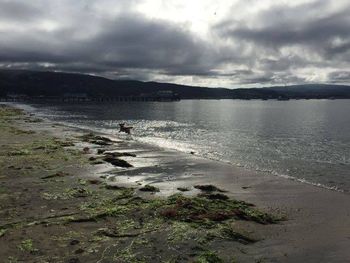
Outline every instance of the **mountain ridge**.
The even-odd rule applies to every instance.
[[[88,97],[125,96],[138,96],[155,94],[161,91],[168,90],[178,95],[180,99],[340,99],[350,99],[350,86],[346,85],[320,84],[308,84],[284,86],[278,86],[255,88],[238,88],[236,89],[203,87],[151,81],[146,82],[137,80],[114,80],[99,76],[77,73],[56,72],[48,71],[12,70],[2,69],[0,72],[0,97],[5,97],[9,94],[23,94],[29,96],[62,96],[67,93],[86,93]]]

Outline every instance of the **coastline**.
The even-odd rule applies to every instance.
[[[260,241],[247,245],[238,244],[234,250],[238,262],[294,262],[346,262],[350,257],[350,253],[347,249],[350,245],[350,208],[348,204],[350,195],[325,189],[270,175],[249,171],[227,164],[201,158],[194,155],[165,150],[128,141],[118,141],[113,147],[114,151],[136,154],[136,157],[125,155],[122,159],[132,164],[133,168],[127,169],[117,168],[107,164],[90,165],[88,158],[96,156],[95,152],[98,148],[84,142],[74,141],[74,150],[89,147],[91,154],[75,156],[82,162],[77,166],[73,163],[65,166],[69,173],[76,173],[79,180],[96,180],[105,181],[110,185],[138,188],[148,184],[158,187],[161,191],[154,194],[138,193],[152,199],[165,197],[177,192],[179,187],[190,187],[192,190],[184,193],[192,196],[201,192],[191,186],[211,184],[227,191],[226,195],[232,198],[256,204],[258,208],[269,213],[286,216],[287,220],[276,224],[269,224],[263,225],[248,221],[235,221],[235,227],[253,235],[257,237]],[[68,139],[79,137],[85,132],[44,121],[34,121],[34,116],[24,119],[14,120],[13,125],[21,130],[33,130],[36,135],[43,134],[52,138],[52,136]],[[224,251],[232,247],[232,243],[221,243],[216,246]],[[105,191],[100,189],[100,183],[88,187],[94,187],[96,191]],[[35,136],[29,133],[20,136]],[[188,262],[185,259],[173,262]],[[8,142],[2,141],[3,147]],[[57,166],[63,166],[58,161]],[[6,235],[0,239],[1,243]]]

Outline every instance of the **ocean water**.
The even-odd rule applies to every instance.
[[[198,155],[255,170],[266,172],[296,180],[346,192],[350,192],[350,100],[327,100],[251,101],[229,100],[184,100],[177,102],[122,102],[114,104],[63,104],[51,105],[41,104],[31,105],[36,113],[41,116],[57,122],[62,122],[74,126],[86,128],[111,134],[118,134],[118,123],[124,122],[135,127],[131,139],[179,151],[189,152],[194,151]],[[120,133],[118,136],[123,137],[128,136]]]

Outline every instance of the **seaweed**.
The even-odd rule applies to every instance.
[[[225,239],[238,242],[243,244],[246,245],[250,244],[255,243],[260,240],[254,238],[247,235],[245,235],[234,230],[232,226],[227,224],[222,226],[219,229],[219,237]]]
[[[198,189],[205,192],[216,192],[214,191],[221,192],[227,192],[224,190],[222,190],[213,185],[195,185],[194,188]]]
[[[104,161],[109,163],[115,166],[126,168],[134,167],[131,164],[124,160],[114,157],[110,156],[107,156],[103,158]]]
[[[7,230],[8,229],[0,228],[0,237],[2,237],[6,234]]]
[[[228,196],[220,193],[204,193],[197,195],[200,197],[204,197],[211,200],[228,200],[229,198]]]
[[[115,185],[107,185],[109,184],[105,185],[105,188],[109,190],[122,190],[127,188],[125,187],[123,187]]]
[[[33,241],[30,239],[26,239],[28,240],[23,240],[18,246],[18,248],[22,251],[26,251],[32,253],[32,254],[37,252],[39,251],[38,249],[34,247]]]
[[[86,134],[78,137],[83,140],[82,141],[98,145],[103,146],[107,146],[112,145],[114,141],[106,137],[96,135],[92,133],[87,133],[89,134]]]
[[[49,179],[57,177],[63,177],[70,176],[70,174],[63,172],[57,172],[57,173],[42,177],[40,178],[43,179]]]
[[[154,186],[148,185],[146,185],[142,187],[138,190],[140,191],[147,192],[158,192],[160,191],[159,188],[158,188]]]
[[[136,154],[124,152],[105,152],[103,153],[107,156],[118,157],[122,157],[124,156],[129,157],[136,157]]]
[[[190,191],[190,189],[185,187],[179,187],[176,189],[182,192]]]
[[[216,199],[212,200],[199,196],[191,198],[180,195],[173,195],[167,199],[167,204],[159,209],[159,214],[164,217],[173,220],[197,223],[208,223],[219,222],[231,219],[235,219],[253,221],[262,224],[278,223],[279,219],[266,213],[257,210],[247,203],[230,199],[220,200],[222,199]]]
[[[216,252],[210,251],[204,251],[195,261],[195,263],[223,263],[224,261],[218,256]]]

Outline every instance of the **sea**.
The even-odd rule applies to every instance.
[[[96,103],[29,104],[30,110],[40,117],[67,125],[115,135],[142,143],[155,145],[167,149],[189,153],[194,151],[196,155],[242,167],[246,169],[259,171],[317,186],[350,193],[350,100],[292,100],[286,101],[266,100],[183,100],[174,102],[138,102]],[[134,127],[130,136],[118,132],[119,128],[118,124],[124,122]]]

